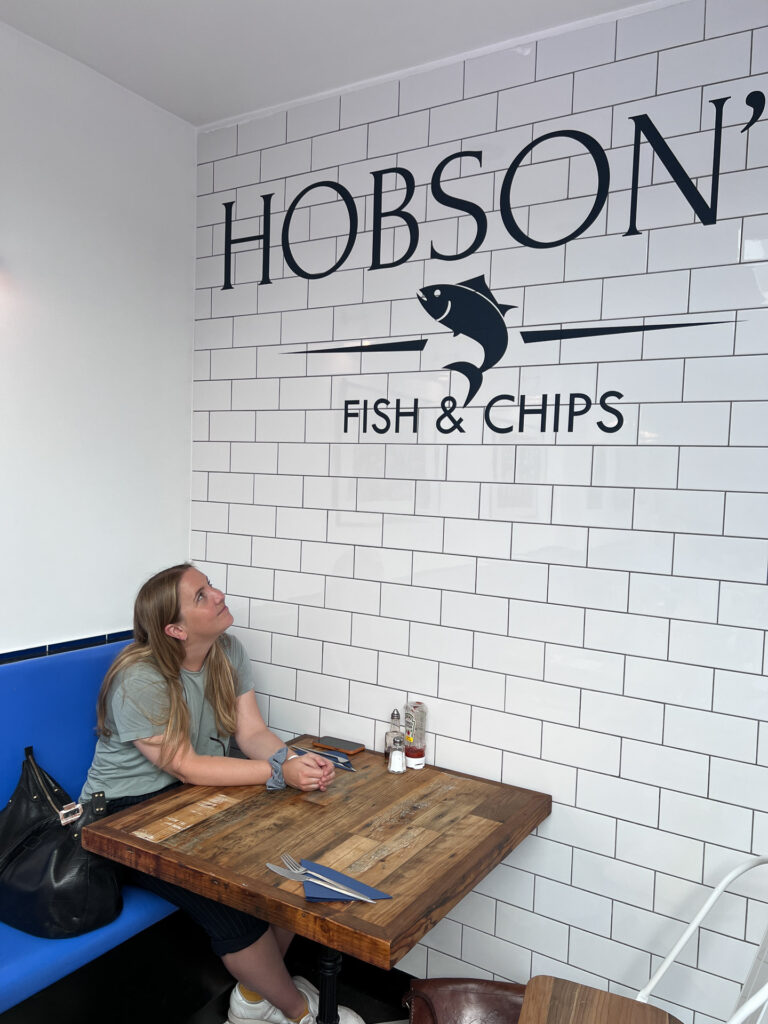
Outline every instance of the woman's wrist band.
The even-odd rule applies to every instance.
[[[289,753],[288,746],[283,746],[276,751],[269,759],[272,772],[270,779],[266,783],[266,789],[271,790],[284,789],[286,786],[283,773],[283,765],[292,759],[302,756],[296,753]]]

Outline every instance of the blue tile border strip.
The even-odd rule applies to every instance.
[[[106,642],[109,643],[118,642],[124,640],[133,640],[133,629],[129,629],[109,634],[106,635]]]
[[[66,641],[8,652],[0,653],[0,665],[71,651],[88,648],[131,639],[133,635],[133,630],[125,630],[112,633]]]
[[[90,647],[104,645],[106,642],[106,635],[101,635],[60,642],[48,645],[47,650],[47,654],[55,654]]]
[[[0,653],[0,664],[2,664],[45,656],[47,653],[47,648],[44,646],[10,652]]]

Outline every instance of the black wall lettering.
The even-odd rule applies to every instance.
[[[477,226],[475,237],[468,247],[462,251],[455,254],[448,254],[440,253],[432,244],[430,248],[430,257],[450,261],[462,259],[472,254],[482,245],[487,233],[487,219],[485,213],[480,206],[467,200],[448,194],[443,188],[441,178],[443,171],[451,162],[467,157],[474,159],[482,166],[482,151],[460,151],[446,157],[436,166],[431,179],[431,192],[436,201],[446,207],[464,212],[473,218]]]
[[[282,230],[282,245],[283,255],[286,263],[297,276],[307,279],[315,279],[327,276],[336,271],[347,259],[354,245],[357,236],[358,226],[358,217],[357,208],[353,198],[347,189],[333,181],[324,181],[311,184],[302,190],[294,199],[285,214]],[[297,263],[291,251],[289,238],[291,221],[294,213],[302,199],[309,193],[318,188],[328,188],[335,192],[342,200],[346,206],[349,218],[349,231],[346,245],[339,259],[328,269],[322,272],[312,273],[305,270]]]
[[[491,400],[486,406],[484,410],[484,421],[487,427],[494,432],[499,433],[508,433],[514,431],[514,426],[510,424],[506,426],[500,426],[494,423],[491,417],[491,413],[494,407],[501,402],[515,404],[515,400],[514,396],[507,394],[500,394]]]
[[[534,140],[525,147],[510,164],[502,182],[499,199],[501,216],[505,226],[510,235],[523,245],[535,248],[547,248],[559,246],[579,236],[592,224],[599,214],[608,196],[610,180],[610,169],[607,157],[597,140],[585,133],[573,130],[562,130],[549,133]],[[594,161],[598,176],[598,184],[593,206],[585,218],[576,229],[564,237],[548,242],[544,242],[534,239],[522,230],[515,219],[511,207],[510,196],[512,183],[515,175],[525,157],[542,143],[554,138],[567,138],[583,145]]]
[[[698,218],[705,225],[716,223],[719,182],[723,108],[729,97],[724,97],[710,101],[715,108],[715,123],[710,204],[706,202],[648,115],[643,114],[630,117],[635,124],[633,164],[629,226],[624,236],[639,234],[636,223],[638,196],[640,149],[643,135],[647,139]]]
[[[371,172],[374,180],[373,201],[373,233],[371,270],[394,267],[406,262],[413,254],[418,243],[419,233],[418,223],[413,215],[404,209],[412,199],[415,189],[415,178],[408,169],[395,167]],[[397,217],[405,224],[409,233],[409,243],[403,255],[391,262],[381,263],[381,242],[382,220],[386,217]],[[382,211],[383,199],[383,179],[386,174],[398,175],[405,183],[406,195],[400,205],[389,211]]]
[[[599,142],[587,133],[576,130],[563,129],[545,134],[527,144],[512,160],[503,176],[498,199],[500,216],[509,235],[522,246],[543,249],[561,246],[583,234],[594,222],[605,205],[610,187],[610,169],[607,156]],[[562,237],[548,241],[537,240],[520,227],[512,210],[512,189],[516,175],[525,159],[541,144],[554,139],[570,140],[583,148],[593,161],[597,175],[597,185],[592,207],[579,225]],[[294,274],[305,279],[323,278],[337,271],[348,258],[357,240],[359,219],[357,204],[348,189],[331,180],[311,183],[297,195],[288,208],[283,221],[281,241],[285,263]],[[409,168],[396,166],[372,171],[372,242],[370,271],[400,266],[411,259],[418,247],[420,228],[417,219],[407,208],[415,194],[416,180]],[[723,111],[729,96],[710,100],[715,110],[715,118],[710,197],[706,201],[647,113],[630,117],[634,124],[633,165],[628,228],[624,235],[638,235],[637,218],[641,145],[647,141],[666,169],[701,223],[707,225],[716,223],[723,128]],[[302,200],[314,189],[330,189],[345,205],[349,220],[348,234],[342,252],[334,264],[321,272],[311,272],[302,268],[291,249],[290,229],[293,216]],[[443,180],[446,169],[458,160],[469,159],[483,167],[482,150],[458,151],[448,155],[436,165],[430,179],[430,192],[437,204],[471,217],[475,224],[474,237],[463,250],[453,253],[440,251],[430,244],[430,258],[446,261],[458,261],[470,256],[480,248],[487,236],[488,220],[486,213],[478,203],[449,193]],[[224,277],[223,290],[232,289],[232,247],[247,242],[262,241],[262,284],[270,284],[270,234],[272,194],[263,195],[262,234],[232,238],[234,201],[225,202]],[[407,243],[401,254],[386,262],[382,261],[382,239],[384,224],[388,218],[407,230]],[[384,183],[387,175],[395,175],[405,192],[393,209],[385,209]],[[741,131],[748,131],[765,109],[765,93],[754,91],[745,99],[753,114]],[[581,336],[582,329],[562,329],[549,333],[560,338]],[[523,331],[523,341],[545,340],[546,331]],[[638,329],[629,326],[616,331]]]
[[[380,398],[373,402],[373,409],[376,415],[381,418],[384,422],[383,426],[379,426],[376,422],[372,424],[372,429],[376,432],[380,434],[386,433],[389,429],[391,422],[390,417],[386,411],[390,404],[389,400],[385,398]]]
[[[263,230],[261,234],[232,238],[232,230],[234,201],[224,202],[225,215],[224,266],[224,282],[221,290],[228,290],[233,288],[231,277],[232,245],[252,241],[262,240],[262,275],[260,283],[265,284],[271,283],[269,271],[271,203],[274,193],[263,195]]]
[[[609,391],[600,396],[599,403],[600,407],[605,411],[613,415],[616,419],[616,423],[612,425],[608,425],[599,420],[597,423],[598,428],[607,433],[613,433],[619,430],[622,426],[624,422],[624,417],[621,411],[608,403],[607,399],[612,398],[620,401],[623,397],[623,394],[616,391]]]
[[[569,398],[568,419],[567,432],[572,432],[575,418],[585,414],[589,411],[593,404],[590,397],[582,393],[572,393]],[[577,407],[577,400],[582,403],[580,408]]]
[[[545,432],[547,420],[548,398],[547,393],[541,396],[541,404],[527,405],[526,395],[520,395],[519,426],[520,432],[523,432],[525,428],[526,417],[539,418],[539,428],[540,432]]]

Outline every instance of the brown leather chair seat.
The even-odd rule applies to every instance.
[[[615,994],[566,980],[545,976],[536,976],[527,985],[463,978],[413,980],[409,992],[402,1002],[410,1007],[410,1024],[516,1024],[521,1019],[530,1024],[597,1024],[604,1021],[613,1024],[682,1024],[677,1018],[662,1009]]]
[[[441,978],[424,980],[413,979],[409,992],[402,1001],[409,1009],[409,1024],[516,1024],[519,1018],[525,992],[525,986],[510,983],[463,978]]]

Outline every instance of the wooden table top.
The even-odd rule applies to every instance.
[[[617,995],[576,983],[547,976],[536,976],[528,982],[518,1024],[681,1024],[677,1018],[658,1008]]]
[[[551,796],[430,766],[398,775],[388,774],[383,754],[366,751],[351,758],[357,772],[337,771],[334,783],[325,793],[302,793],[291,788],[269,793],[263,786],[217,788],[187,785],[118,813],[83,830],[84,847],[242,910],[388,970],[551,812]],[[279,864],[282,851],[335,868],[393,896],[374,904],[305,901],[302,883],[282,879],[266,868],[266,861]],[[302,737],[295,745],[309,746],[312,737]]]

